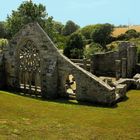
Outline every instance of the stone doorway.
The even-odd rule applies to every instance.
[[[41,95],[41,86],[40,69],[40,56],[39,51],[33,41],[29,40],[19,49],[19,75],[20,85],[20,89],[26,94],[39,95]]]

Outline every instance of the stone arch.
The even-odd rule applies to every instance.
[[[71,73],[70,72],[67,76],[66,78],[65,76],[65,90],[67,97],[75,98],[76,96],[76,82],[77,82],[74,75]]]

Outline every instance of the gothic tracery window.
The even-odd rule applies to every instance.
[[[30,92],[34,92],[33,91],[37,93],[40,89],[40,57],[39,52],[37,48],[32,41],[28,40],[25,45],[21,48],[20,48],[19,52],[20,66],[20,83],[22,89],[23,87],[26,91],[28,88]]]

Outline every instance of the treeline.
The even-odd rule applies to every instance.
[[[32,22],[38,22],[41,26],[43,28],[59,49],[63,49],[65,51],[63,51],[66,56],[70,58],[84,58],[82,57],[90,58],[91,54],[96,53],[94,52],[108,51],[107,44],[109,44],[114,41],[121,40],[128,40],[132,38],[138,38],[140,37],[140,33],[133,29],[129,30],[124,34],[122,34],[117,37],[112,37],[112,33],[115,27],[109,23],[103,24],[89,25],[82,28],[71,20],[67,21],[65,25],[60,22],[54,20],[52,16],[49,16],[44,5],[40,4],[36,4],[31,1],[31,2],[26,1],[21,4],[16,11],[14,9],[12,12],[7,18],[5,22],[0,22],[0,38],[5,38],[10,39],[26,24]]]

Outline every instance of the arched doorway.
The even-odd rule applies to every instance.
[[[27,41],[26,41],[25,45],[22,46],[19,50],[19,70],[20,76],[19,74],[20,84],[20,89],[26,93],[36,95],[40,95],[41,93],[41,87],[40,82],[41,84],[40,73],[40,56],[39,51],[35,45],[34,45],[33,41],[29,40]]]

